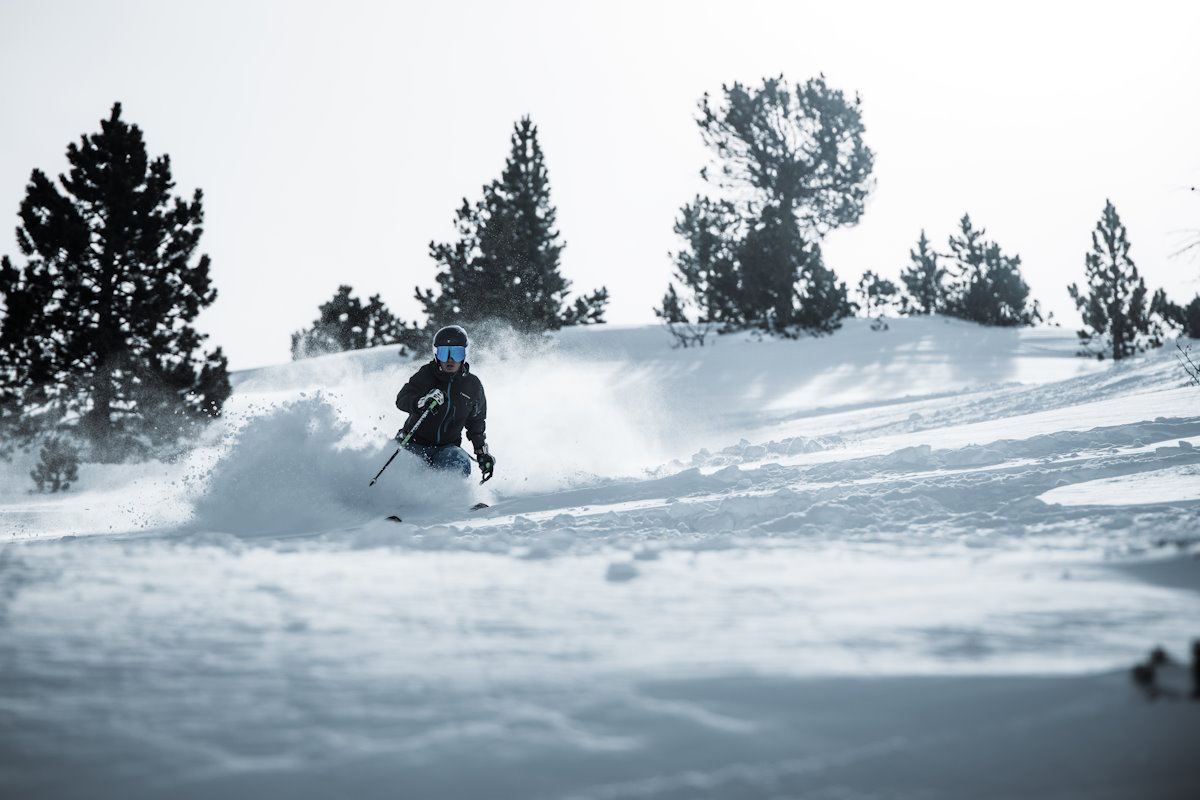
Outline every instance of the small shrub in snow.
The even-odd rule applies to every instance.
[[[1200,643],[1193,642],[1193,662],[1190,670],[1183,664],[1176,661],[1161,647],[1155,647],[1144,661],[1131,668],[1130,676],[1134,684],[1143,691],[1148,700],[1180,700],[1190,697],[1196,698],[1198,673],[1197,659],[1200,655]]]
[[[79,461],[76,449],[72,443],[64,439],[55,437],[46,441],[40,451],[40,460],[30,474],[37,487],[37,491],[54,493],[68,490],[71,482],[78,480],[78,469]]]
[[[888,330],[889,326],[885,320],[884,313],[887,309],[897,303],[899,292],[898,288],[892,281],[882,278],[872,271],[868,271],[863,274],[858,285],[858,291],[862,301],[861,307],[867,317],[874,317],[870,326],[873,331],[883,331]]]
[[[693,346],[704,346],[708,336],[716,326],[711,322],[694,322],[690,321],[684,308],[685,301],[680,298],[672,284],[663,299],[663,307],[654,309],[655,314],[661,319],[674,340],[673,348],[687,348]]]

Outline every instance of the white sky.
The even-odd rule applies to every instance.
[[[179,194],[205,191],[206,229],[200,248],[211,256],[219,299],[198,321],[237,369],[288,360],[291,332],[309,324],[342,282],[363,298],[379,292],[391,309],[410,321],[418,315],[412,288],[436,286],[428,243],[452,240],[454,211],[502,170],[513,122],[528,113],[538,126],[564,241],[563,272],[578,292],[608,285],[611,323],[649,322],[670,278],[676,213],[703,186],[696,173],[708,161],[693,119],[698,99],[735,80],[750,83],[781,73],[796,83],[823,71],[832,86],[862,95],[867,143],[876,151],[876,187],[860,225],[834,233],[825,243],[826,262],[852,287],[867,268],[896,278],[922,228],[940,248],[965,212],[1010,254],[1019,254],[1034,295],[1065,324],[1078,324],[1065,284],[1081,280],[1091,231],[1110,197],[1129,229],[1133,257],[1149,283],[1185,302],[1200,287],[1200,262],[1170,256],[1200,224],[1200,115],[1200,4],[1166,2],[850,3],[818,2],[453,2],[166,2],[151,0],[0,0],[0,250],[22,263],[12,231],[30,171],[64,172],[66,145],[97,128],[115,100],[144,131],[151,155],[170,154]]]

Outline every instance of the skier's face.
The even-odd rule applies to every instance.
[[[443,372],[452,374],[457,372],[461,368],[461,363],[453,359],[453,357],[449,357],[444,361],[439,361],[440,367]]]

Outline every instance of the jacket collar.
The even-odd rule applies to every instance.
[[[429,362],[438,380],[448,383],[451,379],[461,377],[469,373],[469,363],[464,361],[458,371],[452,374],[448,374],[442,371],[439,363],[435,357]]]

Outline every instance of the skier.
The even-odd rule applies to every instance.
[[[434,358],[414,373],[396,396],[396,407],[410,414],[397,438],[401,439],[411,430],[412,434],[404,448],[421,456],[431,466],[439,469],[460,470],[465,477],[471,475],[470,459],[461,448],[463,428],[472,444],[484,482],[492,478],[495,462],[485,441],[486,413],[486,398],[480,379],[471,373],[465,356],[469,342],[466,331],[461,326],[451,325],[437,331],[433,339]]]

